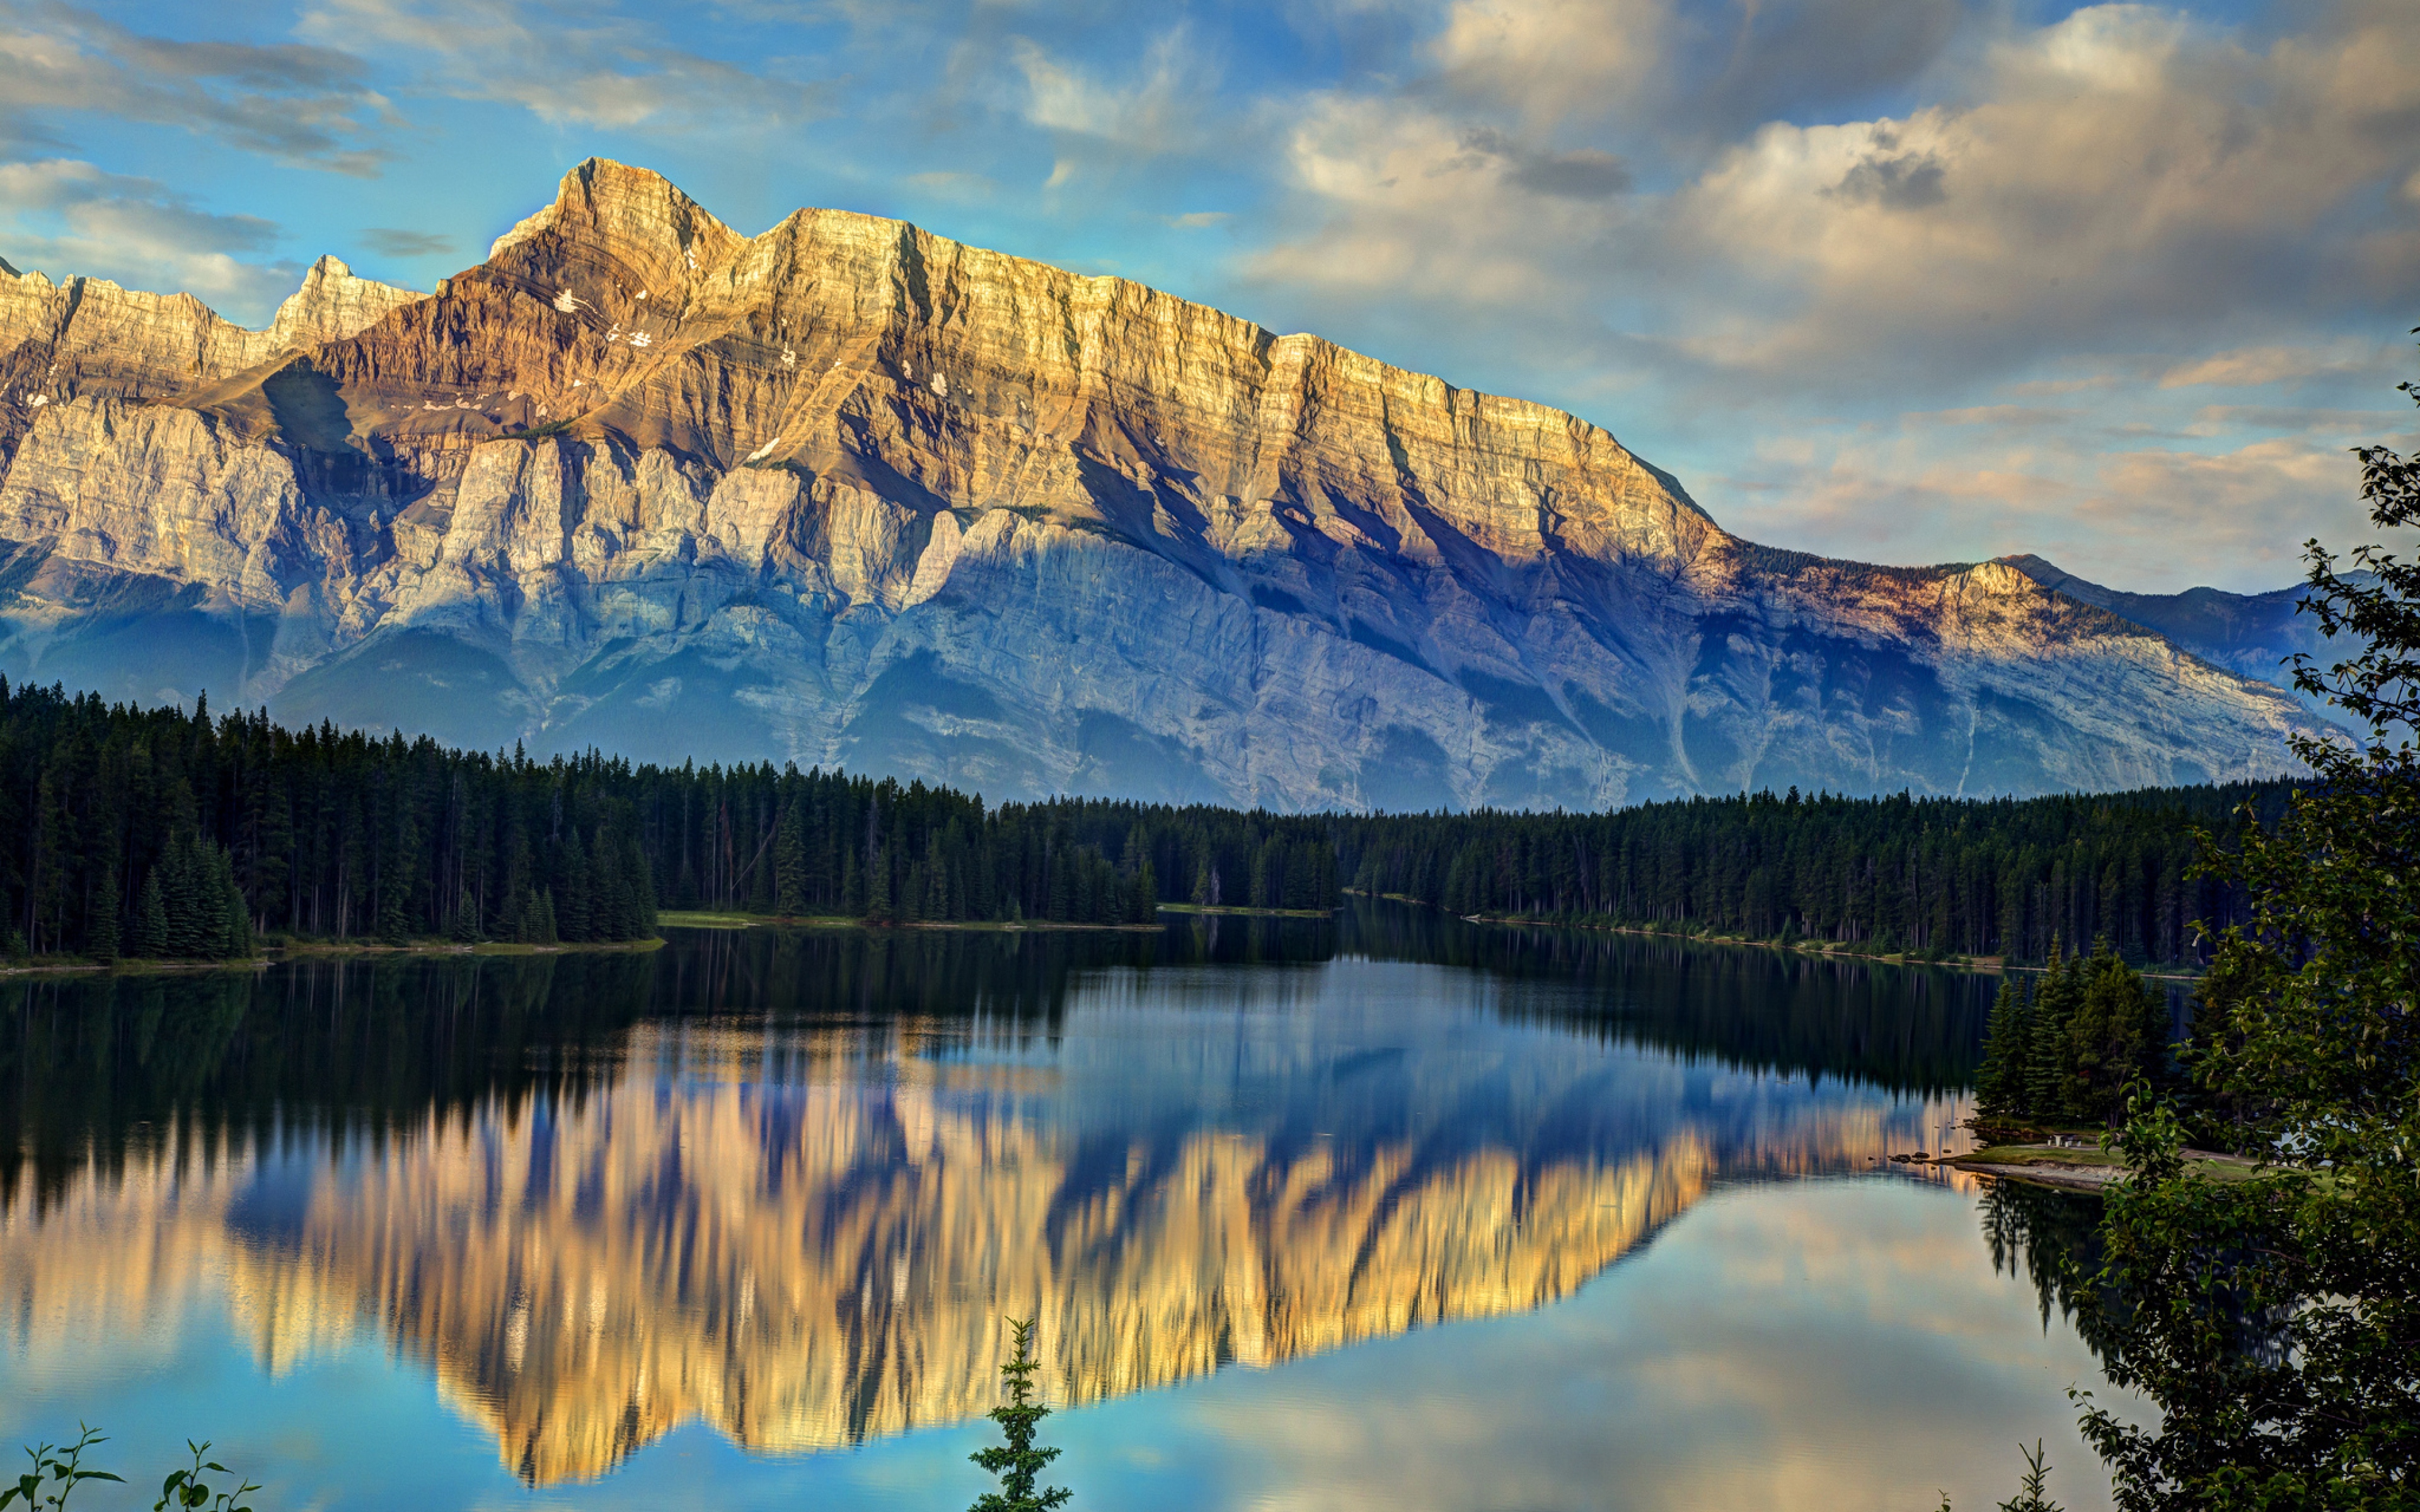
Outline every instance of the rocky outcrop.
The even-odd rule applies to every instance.
[[[1007,798],[1077,790],[1300,808],[1599,805],[1758,785],[1965,794],[2117,787],[2288,771],[2286,734],[2308,718],[2289,699],[2003,565],[1883,569],[1771,551],[1735,539],[1606,431],[1546,407],[1474,393],[1116,279],[1081,277],[860,214],[808,210],[742,238],[652,173],[592,160],[566,177],[557,200],[425,300],[364,284],[325,261],[268,332],[240,332],[193,303],[24,274],[0,292],[0,363],[12,377],[57,362],[37,408],[10,382],[16,455],[0,496],[1,671],[154,697],[163,671],[294,718],[421,730],[476,746],[605,747],[644,758],[784,759],[922,776]]]

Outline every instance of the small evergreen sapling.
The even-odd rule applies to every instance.
[[[1034,1489],[1038,1474],[1062,1452],[1056,1447],[1034,1448],[1033,1440],[1038,1421],[1051,1412],[1048,1408],[1032,1403],[1033,1384],[1031,1378],[1038,1366],[1031,1351],[1033,1320],[1008,1319],[1015,1345],[1012,1358],[1001,1366],[1009,1401],[987,1415],[1001,1426],[1005,1443],[971,1454],[971,1461],[1001,1479],[1001,1490],[985,1493],[970,1507],[969,1512],[1047,1512],[1068,1502],[1073,1494],[1065,1488]]]

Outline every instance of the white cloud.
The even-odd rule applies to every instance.
[[[2393,359],[2400,354],[2357,339],[2342,339],[2319,345],[2243,347],[2219,352],[2171,366],[2159,377],[2162,389],[2206,386],[2229,387],[2259,387],[2310,378],[2365,374],[2383,378]]]
[[[1669,0],[1455,0],[1431,51],[1446,85],[1456,92],[1511,109],[1533,127],[1545,127],[1568,117],[1612,115],[1637,94],[1658,62],[1672,18]]]
[[[1621,228],[1626,213],[1609,193],[1626,177],[1617,159],[1560,157],[1521,145],[1500,132],[1478,132],[1420,102],[1337,94],[1303,102],[1287,147],[1295,184],[1325,215],[1310,233],[1264,249],[1248,266],[1254,280],[1316,289],[1328,298],[1354,301],[1437,301],[1510,312],[1549,310],[1561,300],[1586,298],[1591,256]],[[1598,193],[1569,194],[1551,177],[1557,164],[1571,164],[1575,179],[1594,172]]]
[[[258,262],[246,255],[269,252],[280,237],[277,225],[256,217],[205,212],[167,187],[148,179],[111,175],[84,161],[50,160],[0,164],[0,253],[21,270],[39,269],[56,278],[81,273],[155,292],[187,291],[238,321],[257,326],[300,282],[301,269],[288,262]]]
[[[520,105],[552,125],[667,131],[738,126],[760,130],[794,125],[827,114],[831,107],[829,84],[779,79],[675,45],[650,24],[601,9],[541,7],[531,0],[313,0],[297,28],[303,37],[425,60],[418,87],[431,93]]]
[[[1150,45],[1131,81],[1109,84],[1024,37],[1011,39],[1008,56],[1025,83],[1022,113],[1027,122],[1050,133],[1057,144],[1057,165],[1051,182],[1054,188],[1088,162],[1131,162],[1197,150],[1208,143],[1209,100],[1217,85],[1216,69],[1181,26],[1163,34]]]
[[[2335,32],[2282,41],[2263,54],[2173,14],[2123,5],[2086,8],[2046,29],[2008,39],[1985,59],[1971,103],[1931,105],[1900,118],[1812,127],[1770,123],[1674,199],[1676,243],[1696,266],[1729,266],[1735,308],[1708,311],[1693,349],[1712,365],[1838,378],[1989,372],[2074,344],[2129,332],[2164,341],[2200,333],[2220,320],[2281,321],[2386,299],[2420,297],[2420,266],[2380,271],[2387,286],[2361,286],[2347,227],[2412,156],[2411,135],[2392,126],[2420,109],[2420,35],[2398,7],[2350,6]]]
[[[2128,440],[2141,426],[2086,411],[1993,406],[1910,415],[1842,436],[1782,435],[1748,442],[1738,474],[1706,480],[1726,525],[1746,537],[1873,561],[1914,563],[1965,561],[2032,551],[2086,577],[2129,589],[2164,593],[2203,583],[2246,592],[2276,588],[2293,579],[2303,541],[2314,535],[2339,545],[2370,537],[2347,438],[2388,438],[2405,417],[2367,413],[2306,418],[2303,432],[2196,451],[2182,435]]]

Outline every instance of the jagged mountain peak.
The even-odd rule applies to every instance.
[[[420,292],[361,278],[346,263],[332,255],[323,255],[312,264],[297,292],[283,301],[265,334],[281,349],[304,347],[349,337],[380,319],[390,311],[427,297]]]
[[[1759,786],[1957,793],[2122,786],[2288,770],[2284,735],[2308,722],[2288,700],[1999,563],[1903,569],[1834,561],[1740,541],[1601,426],[1539,404],[1481,393],[1116,278],[1086,277],[848,210],[802,209],[747,238],[650,171],[592,158],[565,177],[552,202],[426,299],[367,283],[323,260],[269,333],[240,333],[147,295],[82,302],[115,315],[40,326],[57,300],[23,278],[0,288],[0,364],[25,376],[71,349],[71,378],[6,413],[19,437],[0,501],[0,668],[152,696],[197,680],[289,717],[420,729],[475,745],[603,746],[644,757],[792,760],[922,776],[1007,797],[1073,790],[1300,807],[1579,806]]]

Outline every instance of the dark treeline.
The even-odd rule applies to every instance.
[[[2273,814],[2286,799],[2281,783],[2023,800],[1920,800],[1757,795],[1663,803],[1601,815],[1502,813],[1300,817],[1077,798],[994,807],[953,790],[773,765],[642,767],[594,754],[566,760],[445,749],[430,740],[278,727],[262,715],[144,710],[0,682],[0,939],[14,952],[198,957],[244,955],[256,936],[615,941],[651,933],[659,909],[716,909],[901,921],[1025,920],[1140,925],[1163,903],[1324,910],[1348,887],[1468,913],[1839,943],[1860,950],[2047,957],[2053,939],[2106,939],[2131,962],[2192,960],[2191,920],[2234,921],[2234,899],[2187,874],[2196,824],[2226,833],[2245,800]]]
[[[650,934],[659,908],[724,908],[905,921],[1027,919],[1098,924],[1148,922],[1161,900],[1321,909],[1336,898],[1335,851],[1326,821],[1079,800],[993,809],[955,791],[770,766],[655,768],[594,755],[541,762],[320,728],[287,731],[256,715],[140,709],[0,682],[0,932],[12,952],[224,957],[246,953],[256,933],[327,938],[613,941]]]
[[[2024,799],[1867,799],[1769,794],[1658,803],[1606,814],[1412,815],[1357,819],[1341,825],[1341,870],[1357,891],[1405,896],[1455,912],[1692,930],[1757,938],[1823,940],[1870,950],[2047,959],[2054,940],[2108,939],[2120,956],[2140,963],[2195,961],[2193,921],[2237,922],[2241,906],[2224,887],[2189,877],[2197,825],[2227,840],[2246,801],[2270,824],[2286,805],[2288,785],[2268,782]]]

